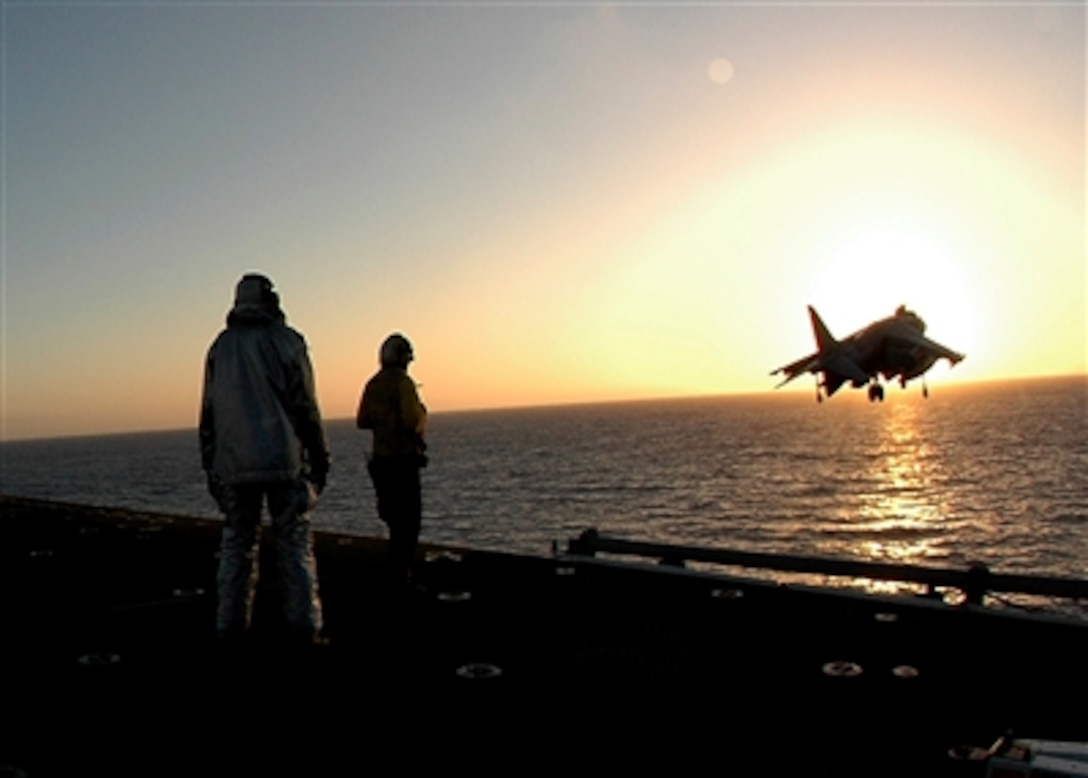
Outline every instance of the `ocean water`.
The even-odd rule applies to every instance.
[[[996,572],[1088,577],[1088,381],[1079,377],[974,385],[934,385],[929,400],[917,388],[890,388],[884,404],[869,404],[861,392],[844,391],[820,405],[808,394],[784,393],[507,410],[432,413],[428,431],[430,465],[424,472],[424,540],[486,549],[542,555],[588,528],[629,539],[768,552],[782,552],[960,567],[981,560]],[[0,491],[10,494],[197,516],[216,516],[200,467],[196,431],[191,430],[15,442],[0,445]],[[364,463],[370,437],[346,419],[326,423],[334,460],[329,482],[317,511],[316,528],[383,537]]]

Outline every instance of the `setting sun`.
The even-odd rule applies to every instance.
[[[905,305],[916,312],[927,324],[926,335],[953,349],[969,355],[974,347],[974,308],[969,290],[952,257],[941,247],[907,231],[890,228],[876,228],[859,233],[840,245],[820,277],[811,302],[823,315],[838,337],[850,334],[841,327],[857,329],[872,321],[890,316],[899,305]]]

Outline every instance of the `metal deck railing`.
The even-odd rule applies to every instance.
[[[634,541],[602,535],[591,528],[568,542],[567,551],[568,555],[592,557],[599,553],[658,559],[662,564],[681,565],[689,561],[744,568],[915,583],[929,588],[946,587],[962,590],[968,603],[981,605],[984,595],[995,592],[1075,599],[1088,599],[1088,580],[1074,578],[994,573],[985,564],[975,563],[965,569],[958,569],[812,556],[764,553],[724,549]]]

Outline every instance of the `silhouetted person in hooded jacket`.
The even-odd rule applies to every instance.
[[[200,425],[202,460],[210,491],[225,515],[217,579],[218,597],[217,630],[224,637],[242,636],[250,629],[258,575],[259,535],[263,505],[267,504],[276,541],[278,569],[284,592],[284,615],[293,634],[307,642],[319,642],[323,623],[311,529],[312,512],[326,481],[330,457],[316,396],[313,373],[304,338],[285,324],[285,317],[269,278],[249,273],[237,285],[234,305],[227,318],[227,328],[216,338],[207,355]]]

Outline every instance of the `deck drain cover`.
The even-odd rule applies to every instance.
[[[450,602],[463,602],[471,599],[471,592],[463,591],[442,591],[437,594],[437,599],[441,601]]]
[[[861,666],[855,663],[847,661],[832,661],[823,665],[822,670],[824,674],[833,677],[855,677],[861,675],[863,671]]]
[[[470,663],[457,668],[456,672],[459,677],[470,679],[487,679],[499,677],[502,673],[502,669],[497,666],[486,663]]]
[[[175,598],[190,598],[203,596],[205,593],[205,589],[198,587],[193,588],[180,588],[174,589],[172,593]]]
[[[53,557],[54,553],[53,549],[45,548],[43,549],[34,549],[29,552],[30,557],[35,558],[44,558]]]
[[[879,612],[874,615],[874,619],[878,622],[885,623],[892,623],[898,621],[898,614],[887,612]]]
[[[462,556],[458,553],[447,551],[430,551],[425,554],[425,561],[429,563],[441,561],[454,562],[458,562],[462,561]]]
[[[918,669],[912,666],[906,665],[900,665],[892,669],[892,674],[900,678],[915,678],[919,677],[920,673]]]
[[[565,566],[555,568],[555,574],[558,576],[572,576],[576,574],[576,569],[572,567]]]
[[[79,664],[91,667],[104,667],[119,664],[121,657],[117,654],[106,652],[96,652],[82,655],[78,659]]]
[[[736,600],[744,597],[744,593],[742,590],[734,588],[716,588],[711,591],[711,597],[718,599],[731,600]]]

